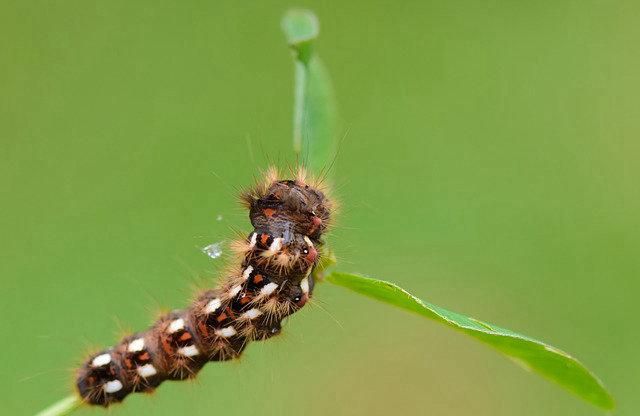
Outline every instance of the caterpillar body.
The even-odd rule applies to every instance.
[[[233,244],[240,260],[224,274],[216,287],[199,294],[188,308],[171,312],[157,320],[148,330],[125,337],[116,345],[90,356],[78,370],[76,381],[77,390],[85,404],[108,406],[121,401],[132,392],[151,392],[165,380],[182,380],[194,377],[207,362],[229,360],[239,357],[249,341],[267,339],[280,333],[282,320],[304,306],[312,294],[314,283],[312,272],[320,258],[321,236],[329,224],[333,205],[319,182],[307,181],[304,170],[300,169],[292,180],[279,180],[276,170],[270,169],[265,181],[240,195],[243,205],[249,209],[249,216],[254,229],[247,238]]]

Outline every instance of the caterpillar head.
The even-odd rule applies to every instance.
[[[268,230],[270,234],[274,235],[295,233],[305,235],[314,240],[318,241],[329,224],[331,204],[323,192],[298,180],[280,180],[272,183],[261,196],[257,197],[250,202],[250,219],[256,229]]]

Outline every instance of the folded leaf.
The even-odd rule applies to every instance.
[[[314,51],[314,43],[319,33],[319,25],[317,17],[310,11],[295,9],[287,12],[282,21],[282,27],[290,47],[294,53],[295,73],[293,128],[293,147],[299,161],[307,167],[313,174],[319,174],[328,168],[335,152],[336,102],[330,77],[323,63]]]

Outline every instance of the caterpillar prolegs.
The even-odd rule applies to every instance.
[[[277,172],[271,168],[265,181],[240,196],[248,212],[254,229],[247,238],[236,243],[233,249],[239,253],[239,261],[228,270],[215,288],[201,293],[188,308],[172,312],[162,317],[147,330],[126,337],[118,344],[89,357],[78,371],[76,382],[77,389],[84,402],[94,405],[108,406],[121,401],[132,392],[150,392],[166,380],[181,380],[194,377],[207,362],[238,358],[249,341],[266,339],[280,333],[282,320],[305,305],[312,293],[314,284],[312,272],[320,258],[321,236],[329,224],[332,210],[332,203],[318,183],[308,182],[301,168],[292,180],[279,180]]]

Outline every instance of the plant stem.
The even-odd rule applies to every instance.
[[[83,403],[78,396],[72,395],[65,398],[56,402],[45,409],[39,412],[36,416],[60,416],[67,415],[71,413],[79,407]]]

